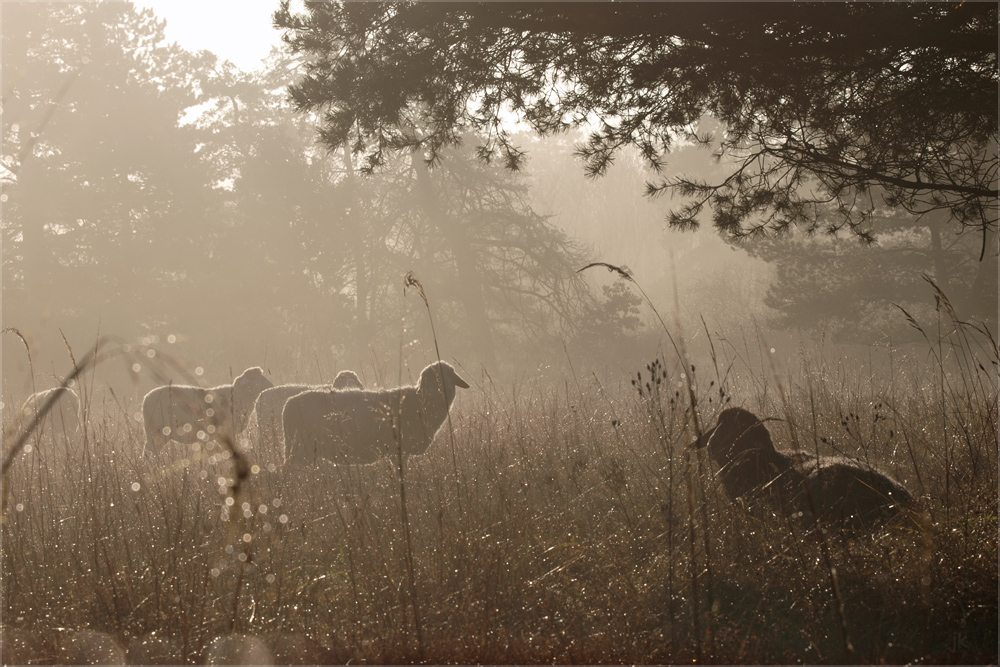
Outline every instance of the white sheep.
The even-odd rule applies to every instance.
[[[286,445],[286,462],[301,464],[316,464],[321,457],[338,464],[370,464],[384,456],[395,455],[398,440],[404,456],[423,454],[446,418],[458,386],[467,389],[468,385],[447,362],[436,362],[422,370],[417,386],[405,386],[390,390],[314,390],[301,393],[288,399],[283,410],[283,426]]]
[[[37,392],[28,397],[22,406],[21,411],[22,422],[27,425],[35,416],[36,411],[40,410],[53,394],[60,393],[59,397],[54,402],[39,428],[43,428],[47,422],[51,422],[53,434],[65,438],[75,435],[80,427],[80,404],[78,396],[72,389],[59,387],[49,389]]]
[[[245,371],[232,384],[209,388],[180,385],[167,385],[155,388],[145,395],[143,402],[143,415],[148,447],[155,453],[159,452],[170,439],[187,445],[196,441],[223,438],[234,440],[236,435],[245,429],[256,400],[260,393],[273,385],[264,376],[261,368],[255,367]]]
[[[282,412],[285,402],[290,398],[305,391],[314,390],[343,389],[352,388],[363,389],[364,387],[359,377],[352,371],[345,370],[338,373],[331,385],[317,385],[295,384],[278,385],[265,390],[257,398],[255,410],[261,442],[282,443]]]

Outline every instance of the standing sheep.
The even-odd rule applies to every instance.
[[[148,446],[155,453],[159,452],[168,440],[189,444],[201,439],[209,440],[216,436],[234,440],[236,435],[245,429],[256,400],[262,391],[272,386],[271,382],[264,377],[262,369],[255,367],[247,370],[231,384],[210,388],[179,385],[166,385],[153,389],[144,397],[142,409]]]
[[[368,464],[395,452],[398,438],[404,457],[424,453],[446,418],[457,387],[468,388],[468,384],[446,362],[436,362],[423,369],[417,385],[379,391],[359,390],[318,390],[308,391],[288,399],[283,410],[283,423],[286,446],[286,462],[314,464],[322,457],[339,464]]]
[[[263,391],[257,399],[255,409],[261,442],[280,443],[282,439],[282,412],[285,402],[290,398],[305,391],[314,390],[343,389],[351,388],[360,389],[364,388],[360,378],[352,371],[344,371],[339,372],[331,385],[313,385],[295,384],[277,385]]]
[[[36,411],[40,410],[53,394],[59,394],[45,418],[39,427],[43,429],[46,423],[51,423],[52,433],[66,439],[76,434],[80,427],[80,403],[77,394],[69,388],[57,387],[37,392],[28,397],[22,406],[21,411],[22,420],[27,424],[35,417]]]
[[[775,449],[769,432],[757,416],[743,408],[727,408],[720,413],[716,426],[702,435],[692,446],[698,448],[707,446],[710,454],[720,467],[719,476],[723,486],[732,500],[743,499],[749,503],[770,505],[787,515],[802,513],[806,516],[816,515],[821,521],[846,528],[865,528],[893,518],[913,508],[913,498],[904,487],[880,472],[846,458],[811,455],[803,452],[780,452]]]

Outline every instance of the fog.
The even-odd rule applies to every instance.
[[[185,374],[208,384],[227,382],[247,366],[260,365],[275,382],[327,382],[341,369],[355,369],[369,385],[405,381],[436,356],[494,378],[594,372],[621,379],[680,339],[702,355],[711,336],[764,344],[782,356],[821,343],[841,356],[866,355],[870,346],[903,346],[919,338],[893,303],[926,322],[936,318],[934,292],[920,274],[935,276],[962,316],[976,318],[996,330],[996,256],[978,262],[981,239],[956,234],[929,216],[921,221],[896,214],[876,247],[865,248],[849,237],[808,237],[797,232],[756,242],[727,241],[705,220],[699,231],[668,230],[665,215],[683,201],[642,196],[650,173],[633,150],[624,149],[606,176],[588,180],[572,149],[582,136],[515,137],[530,158],[519,174],[477,161],[471,136],[430,170],[419,155],[401,155],[372,175],[361,174],[347,152],[331,153],[316,143],[318,117],[294,112],[284,94],[298,70],[286,54],[275,50],[262,71],[247,74],[207,53],[192,54],[160,41],[155,17],[112,2],[105,5],[5,5],[3,31],[3,325],[18,330],[3,335],[3,390],[17,398],[56,382],[102,338],[160,356],[104,362],[95,377],[127,398]],[[670,172],[712,180],[725,171],[704,148],[680,145],[666,158]],[[632,281],[599,267],[577,271],[595,261],[628,268]],[[403,289],[409,271],[419,283],[426,304],[415,286]]]
[[[587,178],[585,130],[540,137],[512,123],[509,137],[527,157],[518,172],[469,131],[437,153],[407,133],[445,131],[419,112],[385,156],[360,140],[332,151],[326,147],[367,129],[329,101],[309,114],[292,108],[290,83],[342,93],[390,126],[425,102],[449,122],[476,124],[449,106],[453,69],[423,66],[442,55],[439,26],[493,30],[500,4],[476,4],[477,17],[437,22],[449,3],[386,3],[310,4],[318,29],[303,32],[305,58],[277,48],[254,72],[168,42],[154,13],[117,2],[2,3],[2,253],[2,553],[0,646],[5,664],[541,664],[997,663],[997,236],[985,181],[996,171],[995,126],[990,125],[988,51],[963,71],[980,75],[977,130],[941,129],[951,118],[976,116],[951,92],[917,138],[889,122],[892,151],[917,153],[921,168],[951,151],[956,199],[905,199],[930,210],[921,217],[881,204],[894,196],[851,180],[845,188],[792,175],[784,192],[717,188],[695,220],[675,213],[693,201],[668,195],[672,179],[725,183],[737,168],[710,147],[738,153],[744,140],[723,108],[698,101],[695,112],[646,116],[682,129],[665,156],[621,146],[601,177]],[[764,12],[757,39],[780,24],[808,65],[833,60],[849,82],[868,78],[867,61],[890,70],[908,112],[928,99],[913,68],[964,62],[956,44],[996,26],[995,8],[879,4],[757,6],[723,3],[719,25],[704,4],[687,3],[679,19],[725,48]],[[664,55],[686,59],[702,42],[663,35],[661,51],[607,37],[557,33],[550,52],[583,54],[579,69],[628,103],[675,106],[672,77],[668,96],[642,91]],[[441,75],[431,91],[385,92],[418,80],[380,64],[367,71],[368,39],[348,40],[366,77],[347,74],[329,23],[373,17],[376,33],[412,9],[430,38],[409,40],[386,28],[382,57],[400,64],[398,45],[432,45],[409,73]],[[912,10],[923,47],[858,50],[840,13],[881,17],[856,33],[878,44],[887,21]],[[837,98],[816,114],[864,144],[882,119],[852,125],[838,106],[854,83],[829,88],[822,79],[806,92]],[[575,10],[518,2],[521,14],[499,41],[516,44],[521,20],[561,21]],[[773,72],[741,53],[725,59],[785,105]],[[695,89],[714,77],[733,107],[755,109],[737,83],[690,66]],[[799,29],[812,13],[847,30],[838,43]],[[819,201],[833,191],[868,194],[857,228],[842,200]],[[818,213],[775,236],[784,206]],[[631,3],[618,18],[673,11],[667,4]],[[339,393],[322,386],[353,370],[363,388]],[[305,79],[308,56],[344,69]],[[747,177],[771,188],[782,160]],[[634,65],[638,83],[618,86],[620,63]],[[601,21],[596,2],[579,13],[586,28]],[[471,66],[469,80],[503,88]]]

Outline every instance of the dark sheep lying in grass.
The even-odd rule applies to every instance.
[[[905,488],[881,472],[847,458],[818,456],[802,452],[780,452],[775,449],[769,432],[758,417],[745,409],[734,407],[722,411],[715,426],[703,434],[692,446],[707,447],[710,454],[720,467],[719,478],[731,500],[741,499],[751,505],[766,504],[788,515],[800,513],[807,517],[815,515],[822,521],[837,526],[854,529],[867,528],[904,514],[913,507],[913,498]]]
[[[438,362],[423,368],[417,386],[405,386],[390,390],[315,390],[301,393],[288,399],[283,410],[283,427],[286,446],[286,462],[297,464],[316,464],[320,457],[339,464],[370,464],[385,456],[395,455],[398,437],[404,457],[424,453],[445,420],[456,393],[456,387],[469,388],[468,384],[446,362]]]

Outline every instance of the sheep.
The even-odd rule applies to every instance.
[[[743,408],[733,407],[721,411],[716,424],[691,445],[697,448],[708,446],[709,453],[720,467],[719,476],[724,489],[733,501],[742,500],[751,505],[768,505],[788,515],[815,516],[826,524],[851,529],[869,528],[912,510],[914,499],[904,487],[881,472],[846,458],[811,455],[803,452],[780,452],[775,449],[769,432],[757,416]]]
[[[266,442],[280,443],[282,439],[282,412],[285,403],[290,397],[309,390],[340,389],[353,388],[360,389],[364,388],[359,378],[354,372],[345,370],[338,373],[331,385],[313,385],[295,384],[277,385],[263,391],[257,399],[255,409],[261,441]]]
[[[301,393],[287,400],[282,417],[286,447],[286,462],[294,464],[316,464],[321,457],[338,464],[368,464],[396,452],[397,437],[404,457],[423,454],[445,420],[457,387],[470,388],[448,363],[436,362],[423,369],[417,385],[378,391],[350,389],[344,390],[314,390]]]
[[[28,422],[35,417],[36,411],[40,410],[53,394],[60,394],[53,404],[45,419],[51,421],[53,429],[53,436],[57,434],[64,438],[75,435],[80,427],[80,404],[78,396],[71,388],[57,387],[34,393],[26,399],[21,408],[21,416],[23,421]]]
[[[264,376],[261,368],[255,367],[247,370],[231,384],[210,388],[180,385],[168,385],[157,387],[145,395],[142,407],[147,443],[153,453],[158,453],[169,440],[190,444],[200,439],[207,440],[215,436],[232,440],[245,429],[255,402],[260,393],[273,385]]]

